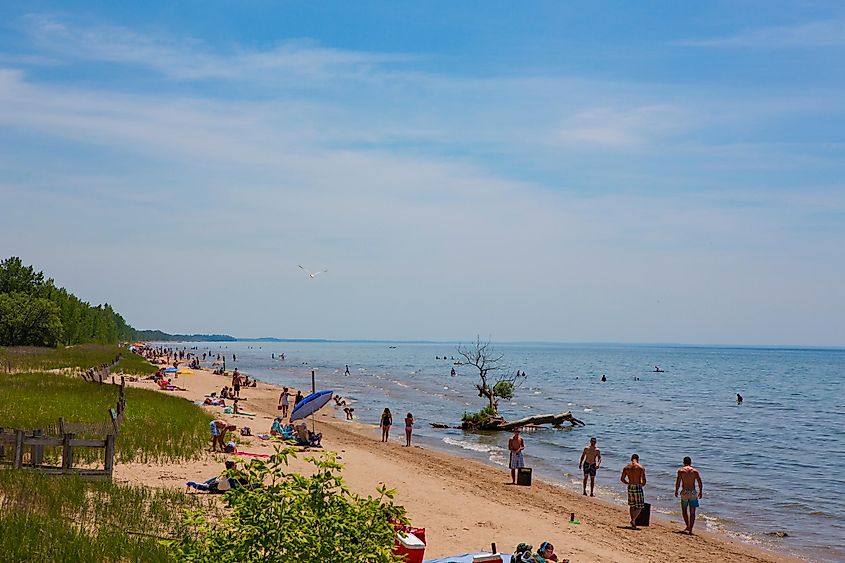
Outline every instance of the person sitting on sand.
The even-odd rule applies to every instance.
[[[191,481],[187,482],[187,486],[201,491],[205,491],[211,494],[219,494],[224,492],[232,487],[232,480],[228,477],[227,473],[236,467],[235,461],[227,460],[225,463],[225,471],[221,474],[205,481],[202,483],[198,483]]]
[[[554,547],[549,541],[545,541],[540,544],[537,553],[533,556],[533,560],[537,563],[543,563],[552,561],[557,563],[558,558],[554,551]]]
[[[632,529],[637,529],[636,521],[640,513],[644,507],[644,497],[643,488],[646,484],[646,474],[645,467],[639,463],[639,457],[636,453],[631,456],[631,462],[623,468],[620,481],[627,484],[628,502]]]
[[[686,527],[683,532],[693,536],[693,528],[695,523],[696,511],[703,494],[703,484],[699,472],[691,464],[691,458],[688,456],[683,458],[683,466],[678,470],[677,475],[674,494],[677,498],[679,495],[678,489],[682,486],[680,494],[682,512]],[[698,485],[698,491],[696,491],[696,485]]]
[[[307,429],[307,425],[303,422],[295,427],[298,445],[317,447],[321,447],[321,443],[322,433],[312,432]]]
[[[271,426],[270,432],[271,436],[283,436],[283,430],[282,423],[283,419],[281,416],[277,416],[274,420]]]

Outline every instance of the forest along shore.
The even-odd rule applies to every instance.
[[[426,558],[487,550],[494,541],[500,551],[509,552],[521,541],[537,545],[546,540],[555,544],[557,553],[574,561],[630,562],[680,560],[734,562],[761,561],[798,561],[718,535],[702,532],[689,536],[678,534],[684,523],[652,518],[652,526],[635,531],[628,528],[627,508],[577,494],[536,479],[531,487],[511,486],[508,471],[422,447],[403,448],[404,435],[398,426],[390,443],[381,443],[377,425],[343,421],[333,417],[333,406],[326,406],[316,417],[318,431],[322,432],[324,449],[336,452],[345,466],[344,475],[353,492],[372,495],[379,483],[398,490],[396,501],[405,506],[414,525],[427,528]],[[155,486],[184,487],[185,481],[209,478],[220,471],[227,456],[209,453],[206,459],[179,464],[129,464],[116,466],[115,480]],[[239,427],[249,426],[254,434],[268,432],[276,411],[281,387],[260,382],[254,387],[241,389],[241,408],[256,416],[222,415],[220,407],[202,407]],[[180,377],[175,383],[186,391],[165,391],[195,402],[231,383],[230,376],[213,375],[209,370],[195,369],[192,375]],[[272,445],[254,437],[242,439],[239,450],[254,453],[272,453]],[[310,467],[302,461],[310,452],[291,462],[292,470],[308,471]],[[130,385],[152,389],[159,387],[151,381],[137,381]],[[572,512],[581,524],[568,524]],[[602,478],[619,479],[614,474]]]

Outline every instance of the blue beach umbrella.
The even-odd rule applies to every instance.
[[[309,395],[297,402],[292,411],[290,417],[291,422],[296,420],[303,419],[314,413],[327,404],[331,399],[333,394],[333,390],[323,390]]]

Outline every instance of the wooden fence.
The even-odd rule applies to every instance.
[[[67,422],[61,417],[57,424],[34,430],[0,428],[0,465],[10,465],[15,468],[32,468],[51,474],[75,474],[88,478],[102,478],[109,479],[113,476],[115,446],[115,442],[125,416],[125,380],[121,378],[119,397],[115,407],[108,410],[108,420],[101,423],[85,423]],[[96,448],[104,450],[104,469],[94,469],[87,467],[78,467],[74,465],[74,448]],[[45,462],[44,450],[49,447],[56,448],[61,447],[61,465],[50,465]],[[103,438],[88,438],[93,435],[105,436]],[[6,458],[10,452],[11,458]]]

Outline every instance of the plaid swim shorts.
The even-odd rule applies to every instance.
[[[628,506],[635,508],[644,508],[644,495],[642,486],[637,484],[629,484],[627,489],[628,497]]]

